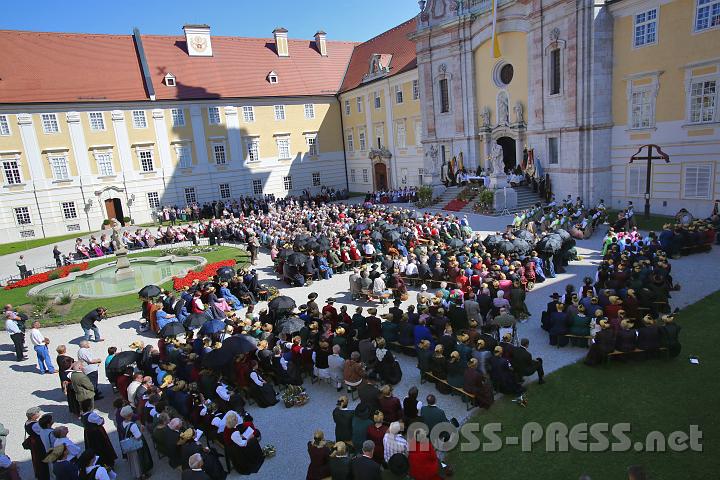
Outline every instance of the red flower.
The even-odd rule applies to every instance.
[[[32,285],[44,283],[50,280],[50,275],[56,274],[58,278],[64,278],[68,276],[71,271],[84,271],[88,269],[88,262],[84,262],[79,264],[67,265],[50,271],[32,275],[16,282],[5,286],[4,289],[7,290],[24,287]]]
[[[233,266],[237,263],[234,259],[230,259],[208,264],[200,271],[190,271],[183,277],[173,277],[173,288],[178,291],[183,289],[185,286],[190,287],[193,283],[194,280],[198,280],[202,282],[207,280],[215,274],[219,268],[227,266]]]

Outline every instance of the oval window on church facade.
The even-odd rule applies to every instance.
[[[509,85],[513,78],[514,72],[514,67],[510,64],[504,64],[500,70],[499,75],[500,82],[505,85]]]

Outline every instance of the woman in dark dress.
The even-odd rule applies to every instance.
[[[249,385],[251,394],[259,407],[263,408],[272,406],[278,403],[277,394],[274,390],[273,386],[262,377],[260,373],[257,361],[252,360],[252,370],[250,374],[250,380]]]
[[[310,463],[308,467],[306,478],[308,480],[322,480],[330,476],[330,467],[329,463],[330,455],[330,449],[327,445],[324,439],[324,432],[318,429],[314,434],[312,441],[307,443],[308,452],[310,459]]]
[[[332,480],[349,480],[351,477],[351,460],[347,450],[347,446],[343,441],[335,442],[333,450],[330,456],[329,463],[330,472]]]
[[[203,453],[204,448],[195,441],[195,429],[189,428],[179,434],[178,446],[180,447],[180,454],[181,466],[183,470],[189,469],[189,458],[196,453]]]
[[[38,422],[42,412],[39,407],[32,407],[26,411],[27,420],[24,427],[27,438],[23,443],[23,447],[27,448],[26,445],[29,445],[34,473],[37,480],[49,480],[50,476],[49,465],[43,461],[47,454],[43,443],[40,436],[41,429]]]
[[[465,365],[460,360],[460,353],[457,351],[453,351],[450,355],[447,365],[447,382],[453,387],[458,388],[462,388],[464,383],[464,375]]]
[[[76,416],[80,416],[80,406],[75,396],[75,393],[71,385],[69,374],[71,367],[74,362],[74,359],[66,354],[66,349],[65,345],[59,345],[56,349],[57,355],[56,360],[58,367],[58,373],[60,378],[61,388],[66,395],[69,409],[72,414]]]
[[[467,367],[464,372],[464,377],[463,390],[474,395],[474,404],[479,407],[487,409],[494,401],[494,395],[492,386],[488,380],[478,369],[478,360],[472,357],[468,362]]]
[[[418,400],[418,388],[414,386],[409,389],[408,394],[403,400],[403,406],[404,424],[407,428],[415,421],[419,418],[420,403]]]
[[[439,379],[446,380],[447,378],[447,360],[444,355],[444,350],[442,345],[436,345],[433,356],[430,363],[430,367],[432,375]],[[436,384],[436,388],[442,393],[446,394],[450,393],[450,388],[445,383],[437,381]]]
[[[335,423],[335,441],[352,442],[352,423],[353,411],[347,408],[349,402],[347,396],[342,396],[338,399],[336,408],[333,411],[333,419]]]
[[[84,402],[83,408],[84,412],[81,416],[81,420],[84,430],[84,444],[92,447],[100,458],[98,462],[100,464],[112,468],[117,456],[104,426],[104,420],[92,410],[90,402]]]
[[[227,444],[226,454],[229,456],[235,470],[242,475],[250,475],[259,471],[264,461],[264,455],[257,438],[256,438],[254,429],[250,428],[246,428],[243,424],[238,424],[230,436],[230,440]]]

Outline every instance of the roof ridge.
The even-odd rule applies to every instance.
[[[402,27],[411,22],[416,20],[416,16],[413,17],[375,36],[363,42],[358,44],[357,46],[361,46],[376,40],[383,36],[388,34]]]
[[[0,29],[0,33],[26,34],[41,35],[75,36],[82,37],[88,36],[97,37],[111,37],[132,38],[132,34],[99,33],[85,32],[62,32],[44,31],[22,30]]]

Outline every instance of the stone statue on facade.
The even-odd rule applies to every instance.
[[[490,128],[491,126],[491,112],[489,107],[485,106],[482,110],[481,113],[482,123],[482,127],[486,128]]]
[[[506,92],[502,91],[498,95],[497,105],[498,113],[498,117],[497,119],[498,125],[507,125],[509,122],[509,112],[508,97]]]
[[[492,170],[492,175],[500,175],[504,174],[503,149],[500,145],[494,145],[491,151],[489,159]]]
[[[434,145],[431,145],[427,153],[427,154],[431,159],[432,170],[431,172],[434,177],[437,173],[437,161],[439,152],[437,146],[433,144]]]
[[[516,118],[516,122],[517,124],[521,124],[525,121],[524,120],[523,116],[524,112],[522,103],[519,101],[515,103],[514,109],[514,113]]]
[[[118,250],[122,251],[127,249],[121,239],[122,232],[121,231],[121,223],[115,218],[111,218],[111,227],[112,231],[111,236],[111,241],[113,245],[113,250],[117,252]]]

